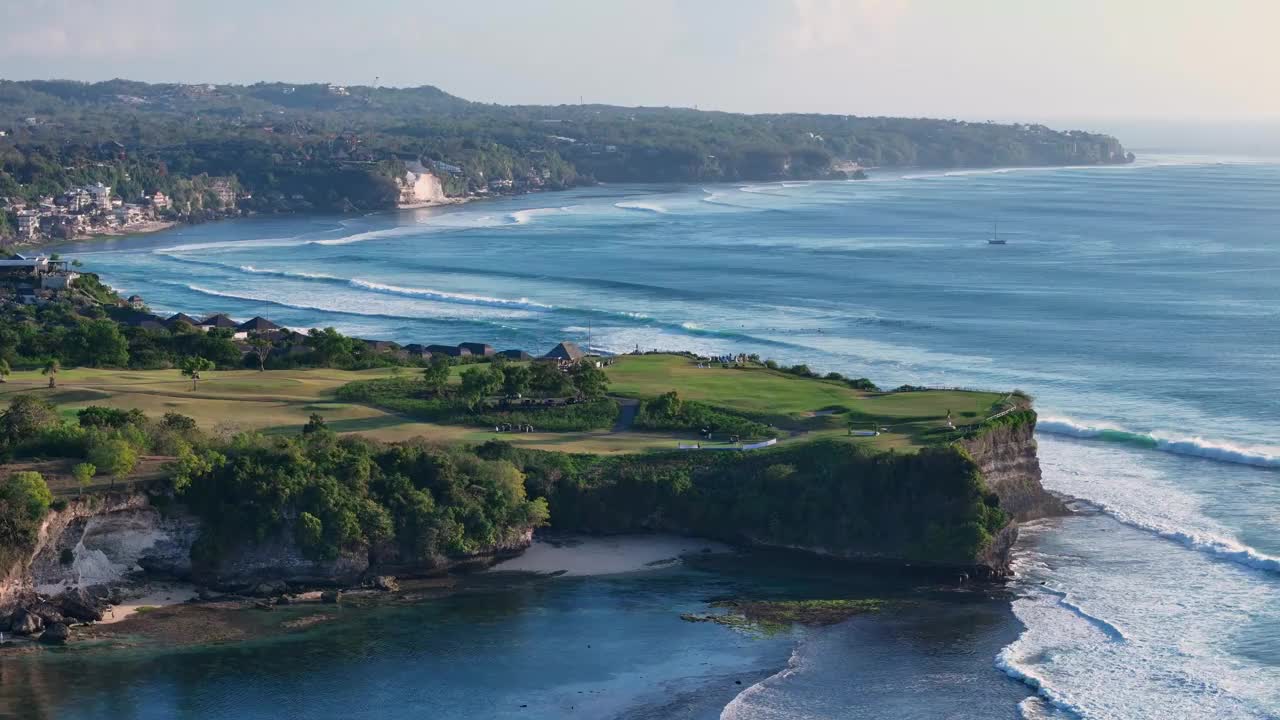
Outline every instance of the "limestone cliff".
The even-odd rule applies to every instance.
[[[980,566],[999,576],[1010,573],[1010,554],[1017,539],[1019,523],[1069,513],[1064,503],[1043,488],[1035,438],[1035,419],[1033,414],[1029,422],[992,427],[979,435],[960,443],[981,471],[985,485],[999,497],[1001,508],[1011,516],[1010,522],[993,539],[977,559]]]
[[[69,590],[121,584],[132,574],[145,571],[179,577],[190,576],[189,551],[198,531],[198,521],[183,513],[162,514],[144,494],[118,493],[71,499],[63,509],[51,511],[39,529],[36,544],[30,553],[6,569],[0,581],[0,612],[5,612],[37,595],[52,596]]]
[[[1063,503],[1045,490],[1041,484],[1041,471],[1037,454],[1037,444],[1034,436],[1035,424],[1033,419],[1027,423],[995,427],[974,438],[966,440],[960,443],[979,467],[987,487],[999,496],[1001,508],[1011,515],[1015,521],[1024,522],[1037,518],[1064,514],[1068,511]]]
[[[398,203],[401,208],[421,207],[445,204],[453,201],[446,196],[441,180],[428,169],[419,163],[414,162],[407,165],[407,171],[399,183],[400,194]]]

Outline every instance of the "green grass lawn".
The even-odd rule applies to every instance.
[[[206,373],[196,388],[176,370],[135,371],[77,368],[59,372],[57,389],[47,389],[47,379],[34,371],[15,372],[0,388],[0,403],[14,393],[32,393],[49,399],[68,417],[90,404],[142,410],[155,418],[170,411],[192,416],[206,430],[260,430],[271,433],[298,432],[312,413],[320,413],[335,431],[365,434],[389,442],[421,436],[433,441],[478,443],[495,437],[525,447],[589,453],[617,453],[675,449],[679,442],[697,439],[691,434],[652,432],[495,433],[490,430],[425,423],[361,404],[336,401],[335,389],[351,381],[392,376],[392,369],[353,371],[321,369],[257,371],[243,370]],[[850,421],[859,427],[888,427],[880,437],[847,439],[884,449],[908,450],[927,442],[927,434],[944,427],[948,408],[958,424],[986,417],[1000,394],[946,390],[908,393],[870,393],[854,390],[839,382],[803,378],[762,368],[739,369],[699,368],[686,357],[671,355],[623,356],[607,369],[614,394],[648,398],[676,389],[682,397],[761,417],[776,424],[780,443],[804,442],[819,437],[846,437]],[[406,377],[418,371],[403,368]],[[455,378],[465,367],[454,367]]]
[[[842,382],[805,378],[757,366],[744,368],[698,367],[696,361],[677,355],[620,356],[607,370],[613,393],[636,397],[653,397],[675,389],[683,399],[694,400],[768,419],[781,429],[813,435],[844,436],[850,423],[861,429],[888,427],[888,434],[859,441],[880,447],[904,449],[922,444],[926,433],[944,428],[948,409],[957,425],[985,418],[1004,396],[997,393],[944,390],[898,393],[883,393],[854,390]]]

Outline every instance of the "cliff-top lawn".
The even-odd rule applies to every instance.
[[[876,445],[900,447],[919,444],[923,432],[944,426],[948,410],[957,426],[987,417],[1004,396],[997,393],[951,390],[892,393],[868,392],[853,389],[841,381],[806,378],[757,366],[742,368],[702,367],[687,357],[672,355],[621,356],[608,370],[612,393],[636,397],[653,397],[675,389],[683,400],[696,400],[763,419],[785,429],[841,434],[850,424],[859,429],[887,427],[891,436],[878,439]]]
[[[205,429],[220,432],[255,429],[270,433],[299,431],[313,413],[321,414],[335,432],[359,432],[388,442],[422,436],[434,441],[479,443],[495,437],[526,447],[573,452],[614,454],[670,449],[695,437],[666,432],[633,430],[551,433],[495,433],[487,429],[420,422],[367,405],[335,401],[335,390],[350,381],[392,376],[392,370],[349,371],[326,369],[207,372],[196,388],[176,370],[133,371],[79,368],[60,371],[55,389],[47,389],[47,379],[34,371],[14,372],[0,388],[0,403],[13,393],[32,393],[45,397],[69,417],[90,404],[141,410],[154,417],[173,411],[194,417]],[[696,400],[762,419],[777,426],[781,442],[799,442],[819,437],[846,437],[850,423],[859,428],[885,427],[890,431],[878,437],[850,439],[882,448],[908,449],[926,443],[925,432],[944,426],[948,408],[958,424],[987,416],[1000,394],[958,391],[935,391],[891,394],[859,392],[839,382],[803,378],[761,368],[739,369],[701,368],[683,355],[620,356],[607,370],[615,395],[648,398],[676,389],[683,399]],[[406,368],[400,372],[409,377],[418,371]]]

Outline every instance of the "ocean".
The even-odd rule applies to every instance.
[[[746,637],[724,627],[680,622],[678,615],[739,584],[792,593],[813,578],[776,576],[752,563],[580,578],[413,609],[408,619],[374,615],[353,640],[319,635],[292,647],[204,649],[179,665],[150,657],[119,663],[85,660],[45,662],[39,672],[84,676],[61,690],[50,717],[88,717],[115,701],[138,717],[268,717],[286,700],[304,717],[457,717],[926,718],[1280,718],[1280,185],[1280,162],[1160,154],[1119,167],[882,173],[867,181],[690,186],[608,186],[361,217],[259,218],[183,228],[151,236],[96,241],[65,247],[124,293],[139,293],[157,311],[264,316],[293,328],[329,326],[363,337],[422,343],[476,341],[541,353],[565,339],[611,354],[651,348],[747,353],[873,379],[884,388],[904,384],[1024,390],[1036,398],[1045,486],[1074,498],[1075,516],[1029,524],[1016,550],[1017,576],[1004,592],[966,593],[882,585],[875,592],[922,598],[902,611],[782,636]],[[365,706],[334,708],[337,689]],[[996,221],[1007,246],[986,244]],[[610,652],[584,655],[588,641]]]

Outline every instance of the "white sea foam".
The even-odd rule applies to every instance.
[[[669,210],[665,207],[654,203],[650,203],[635,201],[615,202],[614,207],[621,209],[645,212],[659,214],[668,214]]]
[[[1159,431],[1141,432],[1106,423],[1096,422],[1082,422],[1064,417],[1045,416],[1038,421],[1037,428],[1043,432],[1087,439],[1099,439],[1142,446],[1170,453],[1267,468],[1280,468],[1280,448],[1265,446],[1251,446],[1194,436],[1182,437]]]
[[[802,645],[797,644],[791,654],[785,667],[777,673],[746,688],[731,700],[721,711],[720,720],[747,720],[752,717],[752,699],[765,692],[771,686],[794,675],[802,669]]]
[[[359,289],[405,296],[428,298],[441,301],[483,305],[546,309],[554,306],[535,302],[526,298],[510,299],[443,291],[427,288],[403,287],[356,278],[349,281],[350,285]]]
[[[512,213],[508,216],[512,224],[519,225],[524,225],[532,223],[536,218],[568,212],[572,209],[567,206],[564,207],[557,207],[535,208],[516,211]]]
[[[298,271],[288,271],[265,268],[260,268],[250,265],[242,265],[237,268],[246,273],[267,275],[288,278],[335,280],[342,280],[335,276],[322,273],[310,273]]]

